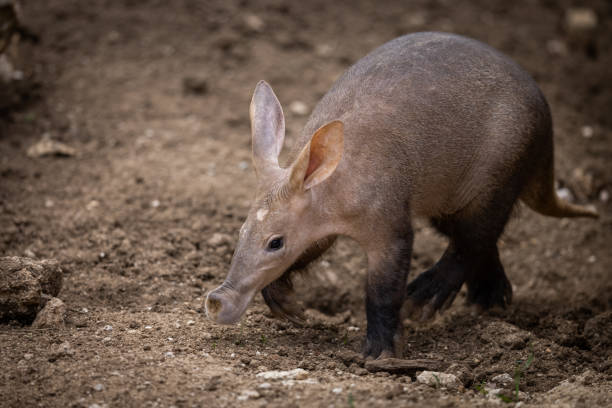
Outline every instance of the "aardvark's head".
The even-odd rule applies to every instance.
[[[207,316],[218,323],[231,324],[239,320],[256,293],[281,276],[318,237],[317,225],[320,219],[323,204],[313,196],[312,188],[327,179],[335,170],[342,156],[343,144],[343,124],[339,121],[333,121],[318,129],[291,165],[284,169],[279,166],[278,157],[282,147],[285,133],[284,116],[279,102],[271,88],[266,82],[260,81],[256,87],[250,107],[253,161],[257,177],[257,193],[244,224],[240,230],[239,237],[228,275],[222,285],[208,294],[205,304]]]

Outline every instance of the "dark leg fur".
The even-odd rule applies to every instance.
[[[408,298],[411,303],[411,316],[425,320],[430,318],[439,310],[443,310],[451,305],[454,298],[464,282],[468,285],[468,302],[483,310],[496,306],[505,307],[511,302],[512,290],[499,258],[497,242],[508,220],[520,189],[509,188],[495,194],[489,205],[481,209],[470,208],[449,217],[431,220],[434,227],[450,238],[449,247],[438,263],[418,277],[408,285]]]
[[[370,264],[368,274],[366,290],[366,304],[367,326],[366,341],[364,349],[364,357],[373,358],[397,356],[401,352],[397,349],[401,339],[402,327],[400,311],[405,299],[405,286],[410,264],[412,245],[412,233],[410,232],[404,239],[394,242],[394,247],[388,251],[378,264]]]

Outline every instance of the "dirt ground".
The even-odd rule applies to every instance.
[[[0,254],[58,259],[66,271],[60,297],[68,307],[66,328],[36,330],[13,322],[0,326],[0,406],[116,407],[403,406],[463,407],[498,405],[595,407],[612,405],[612,203],[612,115],[612,4],[606,0],[586,2],[598,17],[595,27],[574,28],[567,23],[568,10],[580,3],[571,0],[356,2],[253,0],[205,1],[119,0],[52,0],[23,2],[24,22],[41,36],[38,45],[20,44],[20,62],[26,78],[38,84],[19,103],[0,113]],[[353,352],[360,351],[365,329],[364,296],[365,258],[356,244],[342,239],[296,286],[312,322],[303,329],[272,318],[259,295],[239,325],[223,328],[206,320],[201,307],[206,293],[224,280],[240,225],[244,221],[255,186],[250,159],[249,100],[257,80],[267,79],[285,107],[289,145],[302,128],[310,111],[340,73],[373,48],[403,33],[426,30],[450,31],[483,40],[513,57],[535,77],[550,103],[555,123],[557,174],[561,186],[579,202],[595,204],[602,216],[597,221],[548,219],[525,209],[512,220],[500,244],[501,257],[514,288],[514,303],[505,311],[472,317],[461,293],[449,311],[429,325],[406,321],[404,358],[440,360],[444,371],[460,377],[459,387],[420,384],[409,375],[367,372]],[[434,263],[446,245],[425,223],[418,225],[411,278]],[[25,152],[46,133],[78,150],[77,156],[30,158]],[[265,379],[258,372],[305,369],[297,378]],[[493,378],[508,373],[509,383]]]

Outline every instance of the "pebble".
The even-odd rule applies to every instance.
[[[23,357],[25,360],[29,360],[33,358],[33,354],[31,353],[25,353],[23,356]]]
[[[583,138],[589,139],[593,137],[594,133],[593,127],[586,125],[581,127],[581,134]]]
[[[566,21],[567,25],[570,30],[581,31],[590,30],[595,28],[598,23],[598,19],[596,13],[592,9],[588,8],[571,8],[566,11]]]
[[[150,204],[152,208],[158,208],[160,205],[160,201],[156,199],[154,200],[152,200]]]
[[[260,384],[259,383],[258,388],[263,389],[267,389],[271,388],[271,384],[269,382],[265,382]]]
[[[571,191],[567,188],[565,187],[564,187],[557,189],[557,191],[556,191],[559,198],[566,201],[573,201],[573,195]]]
[[[441,372],[424,371],[416,377],[417,383],[425,384],[434,387],[442,387],[452,389],[458,389],[461,384],[458,378],[454,375]]]
[[[207,244],[214,247],[224,245],[228,245],[232,242],[232,238],[229,235],[220,233],[215,233],[208,239]]]
[[[337,387],[337,388],[332,389],[332,392],[336,394],[340,394],[343,390],[341,387]]]
[[[492,382],[502,387],[513,383],[514,379],[507,373],[503,373],[495,376],[491,378],[491,382]]]
[[[244,161],[240,161],[238,164],[239,169],[243,171],[247,170],[249,168],[249,164],[248,161],[242,160]]]
[[[171,351],[169,351],[164,353],[164,356],[168,358],[174,358],[175,356],[175,354]]]
[[[252,31],[256,32],[260,32],[264,29],[265,25],[264,21],[258,16],[257,15],[249,14],[244,17],[244,23],[247,28]]]
[[[243,401],[249,399],[256,399],[260,397],[260,393],[254,390],[243,390],[239,396],[238,395],[238,400],[242,400]]]
[[[107,331],[112,331],[113,329],[112,325],[106,325],[105,327],[104,325],[104,330]]]
[[[91,211],[99,207],[99,202],[96,200],[92,200],[86,205],[86,209],[89,211]]]
[[[195,324],[196,322],[193,320],[189,320],[185,323],[189,326],[191,326]]]
[[[48,132],[44,132],[40,141],[30,147],[27,151],[27,157],[36,158],[46,156],[63,156],[65,157],[76,156],[77,150],[63,143],[53,140]]]
[[[95,383],[94,390],[99,392],[104,390],[104,388],[105,388],[103,384],[99,383],[97,383],[96,385]]]
[[[605,203],[607,203],[610,199],[610,193],[605,189],[604,189],[600,191],[599,196],[599,200]]]
[[[568,52],[566,44],[563,41],[555,39],[554,39],[547,41],[546,47],[549,53],[553,55],[558,55],[563,56],[567,55]]]
[[[260,377],[266,379],[305,379],[308,373],[306,370],[298,368],[286,371],[275,370],[262,372],[261,372],[256,375],[256,377]]]
[[[289,110],[294,114],[300,116],[304,116],[308,113],[309,109],[307,105],[303,102],[298,100],[291,102],[289,106]]]

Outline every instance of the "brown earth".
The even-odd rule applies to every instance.
[[[357,2],[255,0],[202,2],[193,0],[50,1],[23,4],[24,22],[41,36],[39,45],[21,44],[20,62],[26,76],[39,84],[30,96],[0,116],[0,254],[59,259],[66,273],[60,297],[68,307],[66,327],[37,330],[14,322],[0,327],[0,406],[178,406],[406,406],[465,407],[504,404],[489,388],[502,388],[507,400],[515,398],[513,381],[519,384],[518,400],[526,406],[609,406],[612,399],[612,281],[612,206],[605,196],[612,192],[612,89],[612,4],[604,0],[587,2],[598,18],[595,28],[574,29],[565,22],[572,0]],[[464,385],[451,389],[417,383],[409,374],[368,373],[351,351],[359,351],[365,328],[363,297],[365,259],[356,244],[342,239],[297,285],[300,298],[310,310],[312,323],[302,329],[272,318],[259,296],[238,326],[222,327],[209,323],[201,313],[206,292],[222,282],[253,192],[248,105],[255,83],[262,78],[271,82],[286,110],[289,144],[308,118],[288,108],[292,101],[302,101],[310,110],[342,71],[377,45],[403,33],[427,30],[450,31],[478,38],[506,52],[533,74],[550,102],[555,121],[557,176],[579,202],[595,204],[602,215],[598,221],[548,219],[525,209],[509,225],[499,248],[515,293],[513,305],[505,311],[472,317],[460,294],[451,310],[429,325],[406,324],[404,358],[438,360],[445,372],[457,375]],[[412,276],[434,263],[444,249],[444,240],[423,224],[417,233]],[[78,150],[77,156],[29,158],[25,152],[45,134]],[[268,380],[255,376],[262,371],[304,369],[298,380]],[[494,377],[505,373],[514,378],[510,384],[493,387]]]

